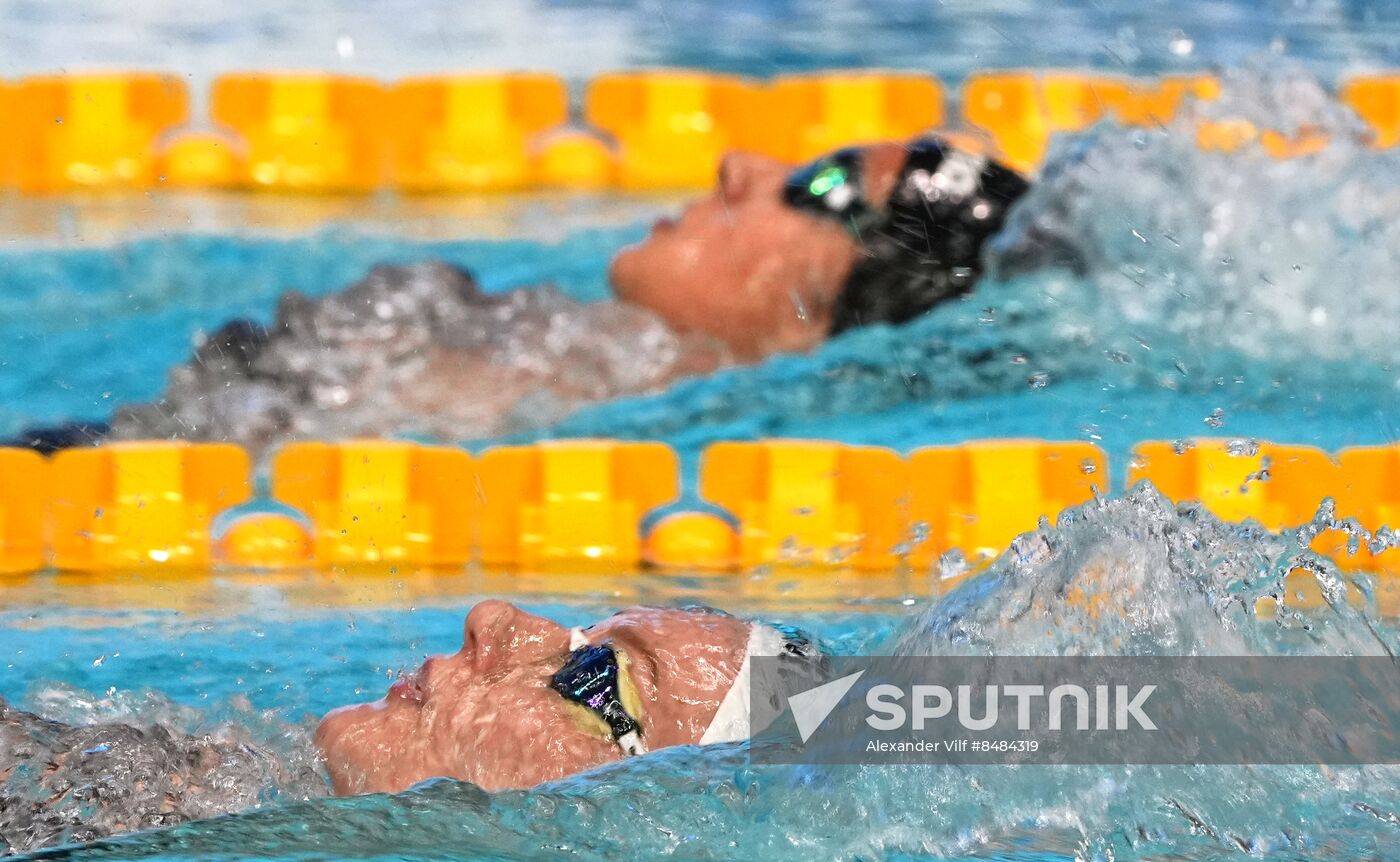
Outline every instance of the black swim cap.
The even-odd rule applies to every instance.
[[[833,310],[832,334],[871,323],[904,323],[945,301],[968,293],[982,272],[982,245],[1002,228],[1009,208],[1030,188],[1028,182],[1017,173],[985,157],[956,149],[933,135],[910,143],[906,161],[887,204],[879,209],[869,205],[861,175],[861,149],[851,148],[835,152],[793,173],[784,192],[786,202],[802,210],[840,219],[861,246],[862,254],[848,276]]]

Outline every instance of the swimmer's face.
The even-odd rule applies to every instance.
[[[617,745],[598,727],[583,719],[550,685],[550,677],[563,666],[570,653],[570,631],[549,620],[529,614],[505,602],[489,601],[476,605],[467,616],[462,650],[428,659],[416,673],[393,684],[384,700],[334,710],[322,720],[315,736],[337,793],[396,792],[433,776],[468,780],[488,790],[533,786],[623,757]],[[585,630],[592,644],[611,643],[624,658],[624,671],[639,696],[644,740],[649,749],[698,742],[743,663],[750,626],[742,621],[712,613],[637,608],[625,611]]]
[[[618,298],[650,308],[679,330],[704,332],[727,342],[741,359],[755,359],[774,352],[807,350],[824,340],[831,326],[831,310],[859,249],[841,224],[793,209],[782,201],[781,191],[793,167],[761,156],[733,152],[723,160],[714,192],[688,206],[677,220],[660,220],[645,241],[623,250],[614,260],[608,275]],[[887,196],[903,162],[904,150],[898,143],[865,148],[863,159],[868,198],[877,205]]]

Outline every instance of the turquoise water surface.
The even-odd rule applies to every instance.
[[[1334,144],[1318,156],[1280,163],[1253,149],[1229,156],[1199,152],[1189,120],[1153,131],[1102,128],[1062,142],[990,259],[1012,261],[1033,236],[1059,235],[1081,252],[1082,272],[1034,270],[987,279],[972,296],[903,327],[852,332],[814,352],[680,382],[657,394],[588,406],[561,420],[465,445],[583,434],[665,440],[693,462],[710,440],[804,435],[907,449],[984,437],[1027,436],[1094,441],[1108,450],[1119,483],[1135,441],[1209,435],[1341,446],[1395,441],[1400,418],[1400,156],[1367,150],[1325,84],[1351,69],[1399,63],[1395,4],[1374,2],[1024,3],[592,3],[485,4],[473,19],[422,2],[367,4],[353,14],[310,5],[294,21],[266,2],[236,4],[209,21],[207,3],[134,3],[126,29],[96,9],[63,18],[58,5],[9,0],[0,14],[19,25],[0,37],[13,74],[61,63],[138,62],[149,43],[174,45],[162,64],[204,77],[255,57],[387,74],[497,63],[585,75],[632,62],[686,63],[758,74],[873,62],[927,68],[951,79],[992,65],[1082,65],[1127,72],[1224,68],[1226,97],[1203,114],[1328,129]],[[69,858],[334,858],[895,860],[968,857],[1010,859],[1400,859],[1400,778],[1393,769],[1221,768],[834,769],[754,767],[742,746],[668,751],[531,791],[490,794],[446,781],[395,796],[331,800],[275,788],[260,811],[59,853]],[[398,669],[460,644],[463,613],[482,596],[505,596],[571,625],[639,601],[675,604],[696,598],[695,582],[618,573],[619,584],[529,591],[475,572],[435,578],[334,573],[289,581],[239,572],[160,581],[35,576],[0,591],[0,697],[67,722],[110,720],[202,731],[229,726],[289,760],[306,758],[309,723],[328,707],[378,696]],[[1089,505],[1013,547],[987,576],[946,597],[931,572],[904,573],[892,588],[853,579],[819,600],[768,572],[698,591],[741,614],[807,626],[834,651],[1159,654],[1395,653],[1395,633],[1345,602],[1271,617],[1253,616],[1254,600],[1285,594],[1282,578],[1307,559],[1291,540],[1174,509],[1148,491]],[[282,290],[324,295],[357,280],[374,263],[443,259],[473,269],[489,292],[551,281],[577,300],[606,300],[605,261],[646,228],[609,222],[542,239],[422,241],[415,234],[349,223],[287,236],[250,231],[147,233],[138,224],[106,244],[11,242],[0,251],[0,437],[32,423],[105,418],[116,404],[153,398],[197,335],[234,316],[269,321]],[[1064,597],[1075,592],[1101,601],[1094,616]],[[748,589],[770,587],[777,600],[752,601]]]

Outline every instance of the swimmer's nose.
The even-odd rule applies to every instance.
[[[725,155],[721,161],[717,181],[719,194],[728,203],[732,204],[740,202],[761,189],[779,182],[785,177],[786,170],[782,163],[764,156],[740,152],[732,152]]]
[[[463,653],[478,673],[484,673],[503,663],[525,661],[545,654],[566,651],[568,639],[567,631],[551,621],[525,612],[507,602],[496,600],[486,600],[475,605],[468,614],[465,622]]]

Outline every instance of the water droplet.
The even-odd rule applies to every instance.
[[[1216,429],[1223,427],[1225,423],[1225,411],[1221,408],[1217,407],[1212,411],[1210,415],[1204,418],[1203,422],[1211,428]]]
[[[1258,443],[1256,440],[1244,438],[1234,438],[1226,442],[1226,449],[1229,454],[1234,457],[1252,457],[1258,454]]]

